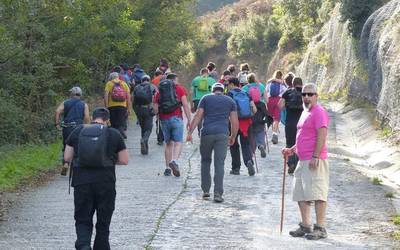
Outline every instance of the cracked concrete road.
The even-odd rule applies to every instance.
[[[394,227],[388,222],[395,211],[391,202],[384,197],[384,190],[371,184],[370,180],[351,167],[348,162],[334,156],[330,157],[331,182],[327,216],[328,239],[315,242],[290,237],[287,232],[296,227],[299,220],[297,205],[291,201],[292,176],[287,176],[285,218],[283,234],[279,233],[282,166],[280,151],[284,144],[284,134],[280,135],[279,145],[271,145],[271,150],[266,159],[257,158],[260,173],[253,177],[248,177],[246,169],[242,169],[240,176],[229,176],[230,155],[228,154],[225,166],[225,203],[219,204],[201,199],[200,178],[200,157],[197,149],[198,141],[191,145],[185,145],[180,164],[183,175],[179,178],[162,176],[164,163],[162,147],[156,145],[155,134],[151,142],[149,156],[141,156],[139,152],[139,128],[133,122],[130,127],[127,145],[130,150],[131,161],[129,166],[117,166],[117,192],[116,209],[112,218],[110,239],[112,249],[142,249],[146,247],[156,249],[349,249],[391,249],[400,247],[399,243],[392,240],[389,236]],[[34,190],[21,194],[0,222],[0,249],[73,249],[75,237],[73,214],[73,196],[67,193],[67,178],[57,176],[54,180]],[[331,124],[329,132],[329,147],[334,147],[336,139],[335,113],[331,112]]]

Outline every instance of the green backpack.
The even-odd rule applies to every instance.
[[[208,82],[208,78],[206,77],[201,77],[199,82],[197,88],[199,91],[206,92],[210,91]]]

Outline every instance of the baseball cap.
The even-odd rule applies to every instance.
[[[98,118],[100,118],[104,120],[105,121],[109,120],[110,116],[109,110],[107,108],[103,107],[97,107],[99,108],[95,108],[92,114],[92,119],[94,120]]]
[[[141,81],[147,81],[145,80],[149,81],[151,80],[151,79],[149,75],[143,75],[141,79]]]
[[[72,88],[68,91],[70,91],[72,95],[77,96],[81,96],[82,94],[82,89],[80,87],[76,86]]]
[[[223,92],[224,88],[224,85],[221,83],[217,83],[219,82],[215,83],[212,85],[212,91],[215,91],[216,88],[220,88]]]

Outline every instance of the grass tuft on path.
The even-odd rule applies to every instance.
[[[0,154],[0,191],[11,190],[16,188],[24,182],[36,176],[40,173],[56,167],[60,156],[60,142],[46,145],[29,145],[17,146],[9,148],[2,148]]]

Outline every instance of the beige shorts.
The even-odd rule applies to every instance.
[[[329,184],[329,168],[328,161],[319,159],[318,162],[318,168],[315,170],[309,170],[309,161],[299,161],[294,173],[293,196],[293,201],[313,201],[318,200],[327,201],[328,192]]]

